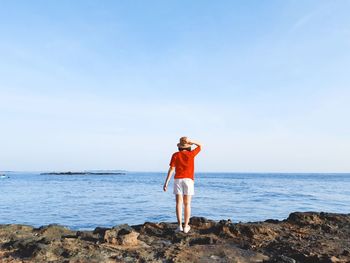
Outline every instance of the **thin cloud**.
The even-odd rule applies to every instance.
[[[289,33],[292,33],[308,25],[309,24],[318,17],[323,14],[327,10],[329,10],[330,6],[331,5],[324,5],[304,15],[297,20],[291,27],[289,31]]]

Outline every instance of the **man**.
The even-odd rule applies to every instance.
[[[190,229],[189,222],[190,217],[191,213],[191,198],[194,193],[194,159],[197,154],[201,151],[201,144],[197,142],[190,140],[186,137],[181,137],[180,141],[177,145],[179,151],[174,153],[171,158],[170,165],[165,183],[162,190],[167,191],[167,187],[170,180],[175,170],[174,185],[174,190],[173,192],[176,196],[176,214],[178,223],[178,227],[175,232],[183,231],[184,233],[188,233]],[[184,227],[182,227],[182,204],[184,204]],[[192,145],[198,146],[194,150],[190,150]]]

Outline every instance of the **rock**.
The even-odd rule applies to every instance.
[[[147,222],[140,228],[140,233],[146,235],[153,236],[157,237],[164,238],[171,236],[173,236],[175,230],[177,226],[174,224],[170,225],[170,224],[161,223],[159,224]]]
[[[287,219],[287,221],[292,223],[297,224],[301,226],[310,225],[320,225],[322,222],[322,220],[319,213],[313,212],[303,212],[305,213],[299,212],[293,212],[295,213],[291,213]]]
[[[7,243],[2,247],[9,248],[16,250],[16,256],[23,258],[29,258],[35,256],[41,249],[45,248],[46,244],[41,243],[41,240],[37,240],[34,238],[31,238],[27,239],[23,239],[12,242]]]
[[[190,225],[195,226],[198,228],[208,228],[214,226],[216,224],[215,221],[206,219],[207,218],[201,217],[194,217],[190,218]]]
[[[17,240],[22,238],[31,237],[33,236],[32,230],[33,232],[34,227],[25,225],[15,225],[11,224],[9,225],[0,225],[0,241],[4,242],[16,239]]]
[[[196,245],[205,245],[212,244],[216,243],[217,240],[212,237],[196,237],[198,238],[193,238],[189,241],[189,245],[191,246]]]
[[[282,255],[278,256],[274,259],[274,262],[283,263],[296,263],[296,260],[292,258]]]
[[[268,219],[264,221],[264,222],[268,223],[277,224],[281,221],[274,219]]]
[[[330,259],[330,262],[335,263],[341,262],[342,261],[338,258],[334,256],[333,255]]]
[[[233,223],[229,220],[222,220],[218,222],[201,217],[192,217],[190,221],[192,230],[188,233],[174,233],[177,223],[152,223],[148,222],[138,226],[121,225],[110,228],[96,228],[92,231],[73,231],[60,225],[51,225],[38,228],[21,225],[0,225],[0,262],[100,262],[160,262],[261,262],[278,263],[315,262],[350,262],[350,214],[319,213],[309,212],[304,213],[296,212],[290,214],[288,219],[282,221],[274,220],[267,220],[263,222]]]
[[[246,236],[250,238],[255,238],[263,236],[263,238],[267,238],[272,240],[278,235],[269,224],[258,224],[252,223],[250,224],[243,224],[239,225],[238,230],[241,234]]]
[[[109,228],[97,227],[96,227],[93,232],[93,234],[96,234],[100,236],[104,236],[105,233],[108,229],[109,231]]]
[[[115,227],[110,230],[106,230],[105,232],[104,239],[105,242],[115,245],[134,246],[138,245],[138,239],[139,233],[135,232],[130,226],[126,225],[121,225],[116,227]]]
[[[88,241],[95,242],[95,243],[101,240],[101,238],[99,234],[95,234],[94,232],[88,231],[77,231],[76,236],[77,237],[81,239],[82,240]]]
[[[45,237],[46,240],[51,241],[49,240],[54,240],[62,238],[64,236],[68,236],[66,237],[72,236],[76,236],[76,231],[73,231],[63,226],[62,226],[55,224],[50,224],[52,225],[43,226],[37,229],[34,229],[34,232],[38,235]]]
[[[129,246],[137,246],[139,242],[138,243],[138,239],[139,233],[133,231],[130,233],[122,235],[118,235],[118,239],[120,244],[122,245]]]
[[[201,245],[191,246],[190,248],[186,247],[182,248],[176,256],[172,260],[172,262],[188,262],[209,263],[220,262],[228,263],[235,262],[244,263],[263,262],[269,259],[268,257],[260,253],[252,251],[247,251],[239,248],[233,245],[226,244],[221,246],[209,245]]]

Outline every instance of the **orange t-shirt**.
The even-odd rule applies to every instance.
[[[182,151],[177,152],[173,154],[171,159],[170,164],[171,167],[175,167],[175,179],[188,178],[194,180],[194,159],[196,155],[200,152],[201,148],[199,145],[198,147],[191,151],[184,150]]]

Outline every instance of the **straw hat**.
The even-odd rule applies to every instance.
[[[177,145],[178,148],[182,149],[191,148],[191,144],[188,144],[187,141],[187,137],[182,137],[181,136],[180,141]]]

